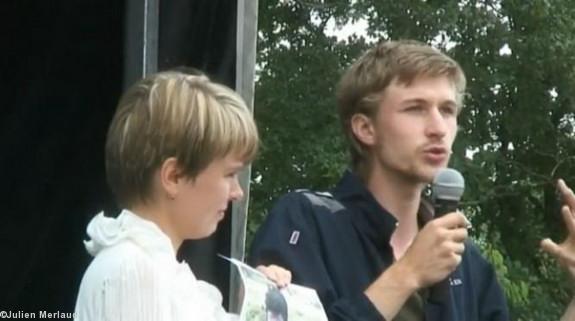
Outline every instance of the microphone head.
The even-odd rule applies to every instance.
[[[432,196],[434,201],[441,200],[459,202],[460,199],[464,191],[464,179],[462,175],[456,170],[449,168],[444,168],[439,171],[436,175],[432,183]]]

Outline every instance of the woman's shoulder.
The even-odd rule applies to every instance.
[[[122,242],[106,249],[97,254],[88,267],[81,282],[84,283],[90,283],[96,285],[113,285],[119,283],[131,283],[129,280],[144,277],[149,281],[153,281],[156,278],[161,276],[160,270],[161,268],[160,264],[149,255],[139,246],[130,242]]]
[[[107,319],[103,316],[118,316],[123,315],[127,316],[148,314],[153,315],[157,312],[169,311],[168,297],[169,290],[165,281],[166,273],[163,273],[162,263],[156,261],[137,245],[129,242],[122,242],[99,252],[94,258],[84,273],[78,293],[75,310],[79,319],[94,320]],[[154,319],[169,320],[169,318],[152,317],[148,318],[140,318],[140,320]],[[147,310],[156,305],[162,308],[151,311]],[[126,318],[130,320],[136,320],[136,318]]]

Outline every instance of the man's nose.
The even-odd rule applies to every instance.
[[[437,108],[433,108],[428,115],[428,118],[426,126],[426,134],[429,136],[435,136],[442,137],[446,135],[448,126],[447,125],[447,120],[444,114]]]

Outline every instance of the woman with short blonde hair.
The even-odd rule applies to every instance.
[[[88,252],[95,257],[82,278],[74,316],[81,321],[102,320],[128,321],[157,320],[228,320],[232,316],[223,311],[221,294],[214,286],[196,279],[188,264],[176,260],[176,252],[184,240],[205,238],[215,232],[218,222],[224,217],[228,204],[243,197],[243,192],[238,181],[238,172],[255,158],[259,141],[257,130],[252,115],[239,95],[227,87],[213,82],[203,75],[191,75],[174,71],[159,73],[146,77],[127,90],[121,99],[110,126],[106,143],[106,171],[109,184],[118,202],[124,209],[117,218],[109,218],[100,213],[88,225],[89,240],[85,244]],[[276,266],[259,268],[282,287],[290,282],[290,272]]]

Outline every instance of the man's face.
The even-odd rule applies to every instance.
[[[451,148],[457,132],[457,118],[456,89],[447,77],[418,77],[409,85],[401,84],[396,81],[392,82],[385,91],[373,123],[374,140],[371,150],[372,164],[384,173],[407,178],[416,183],[426,183],[431,181],[438,170],[447,166],[451,152]]]

